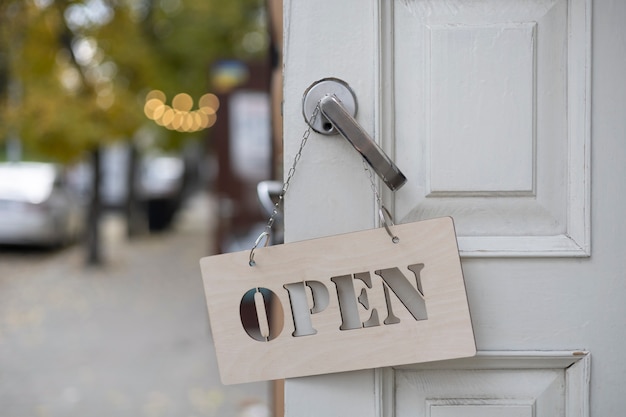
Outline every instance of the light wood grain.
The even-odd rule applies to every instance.
[[[255,253],[256,267],[248,266],[249,251],[208,257],[200,260],[211,325],[222,381],[226,384],[330,373],[471,356],[475,354],[475,345],[453,222],[449,217],[393,226],[393,230],[401,239],[395,245],[383,228],[257,249]],[[244,331],[239,312],[242,295],[258,286],[274,291],[280,301],[284,315],[284,327],[279,336],[268,342],[254,340]],[[417,263],[425,264],[420,276],[429,319],[416,321],[395,296],[391,296],[394,314],[400,318],[400,323],[388,325],[381,324],[387,314],[382,281],[373,271],[397,266],[415,285],[415,277],[406,267]],[[379,311],[381,326],[341,331],[342,320],[335,284],[329,279],[333,277],[370,271],[373,286],[369,290],[361,281],[355,280],[355,298],[365,288],[371,305],[370,311],[362,307],[359,313],[362,323],[369,319],[372,307]],[[301,281],[319,281],[327,287],[330,296],[329,305],[324,311],[311,315],[312,326],[318,331],[315,335],[293,337],[294,325],[291,313],[289,295],[283,285]]]

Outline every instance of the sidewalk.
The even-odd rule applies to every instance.
[[[104,222],[106,267],[100,269],[84,268],[84,252],[77,247],[29,268],[20,276],[3,279],[0,291],[0,415],[10,417],[33,416],[91,417],[230,416],[267,417],[270,394],[268,383],[246,384],[225,387],[220,384],[211,339],[198,259],[208,255],[212,201],[207,195],[200,194],[190,199],[176,221],[174,230],[162,234],[141,236],[129,242],[124,238],[124,224],[118,216],[108,216]]]

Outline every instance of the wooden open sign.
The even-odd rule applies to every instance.
[[[453,222],[450,217],[392,226],[400,241],[394,244],[383,228],[257,249],[255,253],[256,266],[249,266],[249,251],[207,257],[200,260],[210,320],[222,382],[227,384],[286,378],[474,356],[476,350]]]

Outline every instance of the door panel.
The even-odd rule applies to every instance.
[[[472,416],[495,417],[565,417],[580,416],[588,401],[589,356],[583,352],[479,352],[476,358],[449,361],[444,365],[434,363],[409,366],[386,371],[388,383],[394,385],[394,398],[388,400],[393,402],[396,416],[431,417],[468,417]]]
[[[535,146],[534,117],[534,82],[536,22],[496,24],[481,26],[442,24],[425,26],[426,36],[424,51],[426,64],[424,76],[427,109],[425,122],[430,150],[430,196],[459,196],[466,194],[485,196],[512,194],[522,196],[535,196],[534,153]],[[498,154],[500,158],[494,159],[492,154]]]
[[[588,97],[589,15],[585,13],[589,6],[586,0],[545,0],[506,2],[492,0],[479,2],[396,2],[393,11],[395,53],[394,57],[396,146],[398,162],[414,180],[407,184],[408,191],[396,194],[396,215],[405,222],[447,215],[454,216],[462,256],[587,256],[589,252],[589,116]]]

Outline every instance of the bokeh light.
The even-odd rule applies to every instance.
[[[219,105],[220,105],[218,97],[215,94],[209,93],[200,97],[199,102],[199,108],[201,109],[205,107],[212,108],[215,112],[219,109]]]
[[[165,102],[166,98],[166,94],[159,90],[151,90],[146,96],[146,101],[153,98],[158,99],[162,102]]]
[[[173,98],[172,103],[172,107],[177,110],[185,112],[189,112],[193,106],[193,101],[192,97],[188,94],[184,93],[179,93]]]
[[[152,90],[146,96],[144,106],[144,113],[147,118],[154,121],[157,124],[171,130],[175,130],[181,132],[196,132],[213,126],[217,119],[217,111],[220,105],[218,97],[215,94],[209,93],[202,95],[198,101],[198,110],[193,110],[193,99],[188,93],[178,93],[172,100],[171,106],[166,103],[167,97],[161,90]]]

